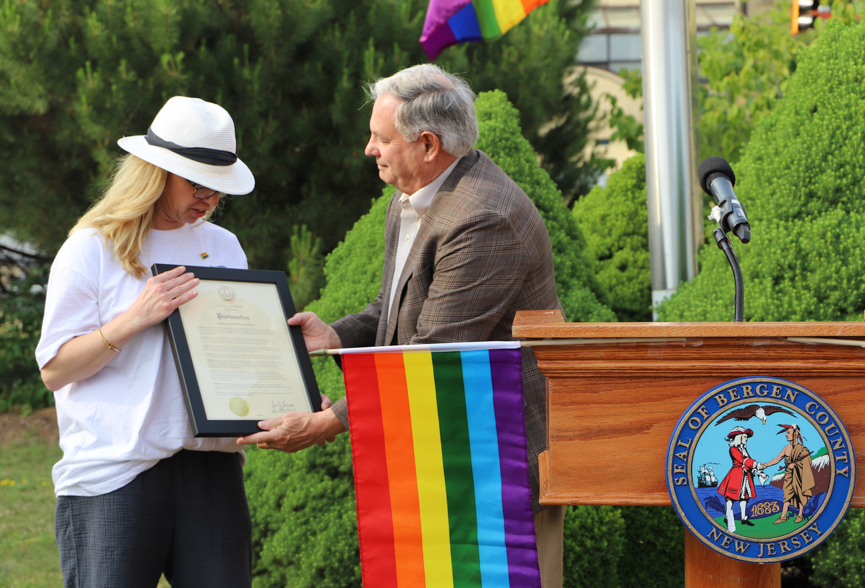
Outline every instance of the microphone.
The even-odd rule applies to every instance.
[[[750,239],[750,226],[743,207],[736,197],[733,188],[735,184],[735,175],[729,164],[721,157],[713,156],[704,160],[699,167],[698,174],[700,184],[704,191],[716,199],[718,206],[713,209],[711,218],[715,219],[725,233],[732,231],[742,243],[748,243]]]

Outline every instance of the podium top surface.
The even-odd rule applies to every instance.
[[[543,338],[547,339],[564,338],[650,338],[713,337],[724,338],[807,337],[865,337],[865,322],[746,322],[652,323],[566,323],[558,310],[541,311],[517,311],[512,330],[513,337],[522,338]]]

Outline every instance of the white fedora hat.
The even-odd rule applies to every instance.
[[[196,98],[178,97],[170,98],[156,116],[147,134],[121,138],[117,144],[126,151],[162,169],[208,188],[227,194],[242,195],[251,192],[256,184],[250,169],[236,156],[236,140],[234,123],[227,111],[220,106]]]

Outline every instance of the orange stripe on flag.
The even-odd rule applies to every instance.
[[[549,1],[547,0],[521,0],[522,5],[526,15],[528,15],[532,11],[542,5]]]
[[[375,354],[375,362],[381,401],[387,468],[390,491],[398,586],[408,588],[425,588],[425,580],[422,536],[415,459],[403,355],[399,353]]]

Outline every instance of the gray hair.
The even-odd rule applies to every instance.
[[[397,130],[410,142],[416,140],[422,132],[428,131],[438,136],[444,151],[457,157],[465,155],[477,141],[479,133],[474,104],[475,95],[464,80],[432,64],[422,64],[402,70],[390,77],[378,79],[368,87],[368,96],[373,102],[383,95],[388,94],[401,101],[397,109],[394,122]]]

